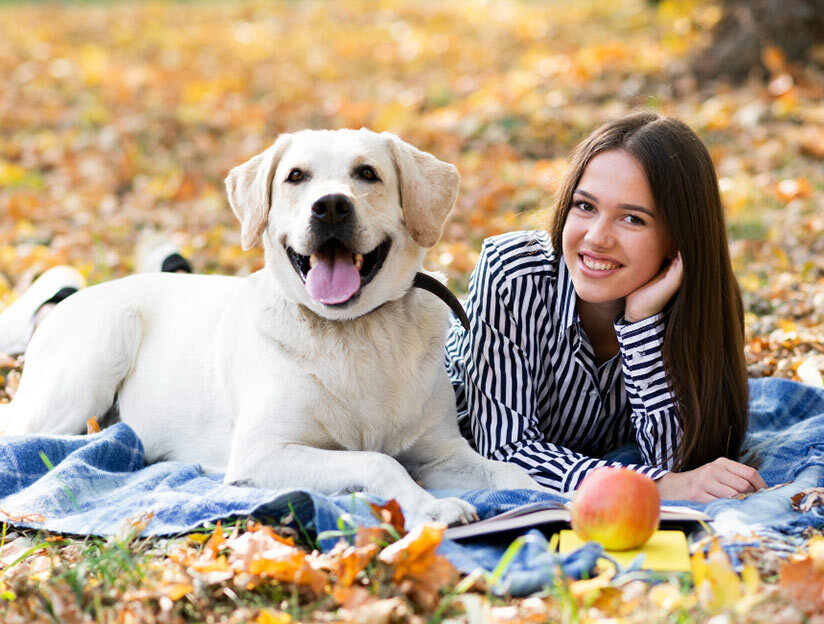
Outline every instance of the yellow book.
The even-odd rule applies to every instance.
[[[674,530],[657,530],[641,548],[627,551],[604,551],[622,566],[627,565],[642,552],[645,556],[642,568],[646,570],[684,572],[691,572],[689,549],[685,535],[682,531]],[[558,549],[560,554],[564,554],[574,551],[585,543],[571,530],[561,530]]]

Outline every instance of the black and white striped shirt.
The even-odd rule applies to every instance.
[[[592,347],[578,320],[575,291],[563,258],[553,253],[547,232],[510,232],[486,240],[470,281],[466,307],[471,326],[467,332],[456,319],[450,327],[446,343],[445,364],[455,389],[461,430],[482,455],[522,466],[539,483],[563,491],[573,491],[588,472],[604,465],[619,465],[598,458],[622,445],[635,441],[640,449],[644,464],[627,466],[656,479],[673,467],[673,452],[680,440],[681,431],[677,421],[660,351],[666,323],[662,314],[627,325],[621,318],[614,324],[621,353],[597,367]]]

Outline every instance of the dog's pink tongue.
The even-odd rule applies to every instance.
[[[327,305],[342,303],[348,300],[359,290],[361,283],[359,271],[354,265],[351,252],[344,249],[339,249],[334,252],[334,257],[319,256],[315,264],[309,271],[305,282],[308,293],[314,300]]]

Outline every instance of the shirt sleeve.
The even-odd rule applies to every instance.
[[[536,408],[536,381],[528,346],[537,337],[529,335],[537,329],[524,327],[520,319],[537,318],[538,312],[519,308],[526,304],[512,293],[498,250],[493,244],[486,241],[470,281],[466,305],[471,327],[462,341],[465,379],[465,396],[472,435],[477,449],[483,456],[519,465],[540,484],[564,492],[573,491],[588,472],[601,466],[625,466],[620,463],[589,457],[545,440],[541,430]],[[626,466],[656,479],[665,473],[655,466],[630,465]]]
[[[680,443],[682,431],[677,418],[674,400],[663,362],[662,349],[666,327],[664,314],[661,313],[634,323],[616,322],[615,327],[620,349],[625,386],[632,410],[631,420],[636,433],[636,440],[645,463],[670,470],[674,467],[675,451]]]

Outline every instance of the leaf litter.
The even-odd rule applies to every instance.
[[[733,262],[745,299],[749,375],[778,376],[824,387],[824,77],[819,67],[789,65],[778,50],[768,49],[764,59],[773,76],[767,83],[697,85],[688,73],[688,57],[720,15],[713,2],[566,0],[551,4],[513,2],[421,3],[348,1],[336,3],[123,3],[80,5],[3,4],[0,8],[0,214],[0,307],[10,304],[36,275],[56,264],[76,265],[92,284],[132,272],[137,230],[168,233],[199,271],[244,275],[263,265],[259,251],[244,252],[221,183],[228,169],[265,148],[279,132],[309,127],[361,127],[388,130],[458,166],[462,176],[462,191],[440,242],[427,254],[427,266],[447,274],[455,291],[464,290],[483,237],[509,230],[544,226],[570,148],[596,124],[640,105],[650,105],[689,122],[710,146],[727,212]],[[748,536],[739,555],[745,567],[737,574],[714,540],[694,545],[694,588],[682,578],[564,580],[531,598],[502,600],[485,592],[483,577],[462,579],[436,552],[442,528],[433,523],[405,535],[399,507],[375,509],[382,526],[357,529],[353,543],[342,542],[326,555],[293,531],[249,521],[168,539],[139,539],[141,513],[116,537],[81,539],[10,528],[25,512],[3,512],[0,546],[0,619],[6,623],[29,622],[375,622],[704,621],[822,621],[824,559],[822,531],[810,531],[803,545]],[[0,354],[0,402],[13,397],[25,359]],[[806,511],[822,505],[819,488],[800,493],[791,503]]]

